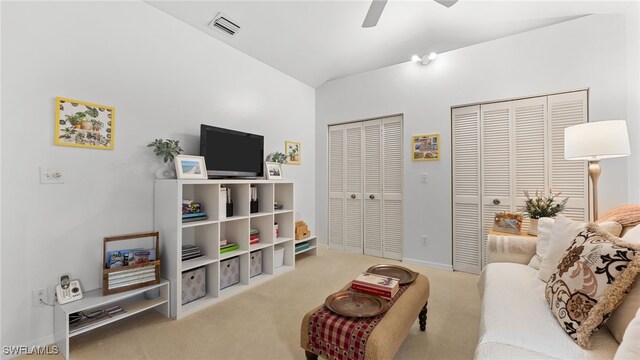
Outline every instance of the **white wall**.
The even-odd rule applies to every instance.
[[[626,45],[631,41],[638,41],[638,33],[631,39],[625,39],[625,16],[591,16],[442,54],[426,68],[410,62],[328,82],[316,90],[317,196],[317,226],[321,241],[326,243],[327,153],[327,124],[399,113],[404,113],[405,164],[404,247],[405,257],[426,265],[448,267],[452,265],[451,195],[450,107],[456,105],[590,87],[590,120],[627,119],[627,105],[638,106],[638,98],[627,98],[627,64]],[[627,201],[627,159],[610,159],[602,162],[603,172],[600,182],[601,211]],[[441,161],[431,162],[411,162],[408,143],[412,134],[441,132],[442,146]],[[422,233],[429,236],[429,246],[421,246],[419,240]],[[420,175],[423,171],[429,174],[428,184],[420,184]],[[629,121],[637,122],[637,116]]]
[[[631,140],[631,150],[632,154],[629,158],[629,203],[640,204],[640,140],[640,108],[640,102],[636,99],[640,99],[640,42],[637,35],[640,34],[640,2],[635,1],[631,4],[627,12],[626,17],[627,67],[627,99],[627,114],[629,135]]]
[[[315,90],[142,2],[78,2],[14,3],[2,2],[2,135],[1,140],[2,242],[2,338],[4,345],[26,345],[52,342],[53,313],[51,308],[31,306],[31,289],[54,285],[59,274],[67,272],[80,279],[86,291],[98,288],[102,257],[102,240],[104,236],[148,230],[153,226],[153,180],[158,161],[146,144],[155,138],[179,138],[187,154],[198,154],[199,124],[204,123],[265,135],[265,152],[283,151],[285,138],[302,142],[302,166],[286,166],[285,177],[296,181],[296,204],[301,216],[314,229],[315,148],[314,127]],[[109,151],[53,146],[54,99],[57,95],[114,106],[116,110],[115,150]],[[40,185],[38,172],[41,165],[58,166],[64,171],[64,185]]]

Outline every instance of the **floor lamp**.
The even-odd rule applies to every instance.
[[[564,158],[567,160],[588,160],[588,172],[592,184],[594,221],[598,219],[598,178],[601,172],[599,162],[601,159],[630,156],[630,148],[626,122],[622,120],[611,120],[607,121],[590,122],[569,127],[565,129],[564,146]]]

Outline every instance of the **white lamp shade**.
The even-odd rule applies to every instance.
[[[608,158],[621,157],[630,155],[630,147],[626,121],[622,120],[608,120],[581,124],[569,127],[565,129],[564,148],[564,158],[567,160],[598,160]]]

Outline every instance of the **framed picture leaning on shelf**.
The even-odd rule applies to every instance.
[[[284,179],[282,169],[282,164],[277,163],[273,162],[267,162],[265,163],[266,167],[266,175],[267,179],[271,180],[276,179]]]
[[[175,157],[176,174],[178,179],[208,179],[204,156],[199,156],[183,155],[179,155]]]

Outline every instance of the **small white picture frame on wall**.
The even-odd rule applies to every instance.
[[[266,178],[270,180],[283,179],[284,179],[283,174],[282,168],[282,164],[273,162],[265,162],[266,170]]]
[[[182,155],[177,155],[175,159],[176,174],[178,179],[208,179],[207,171],[204,157],[200,156]]]

